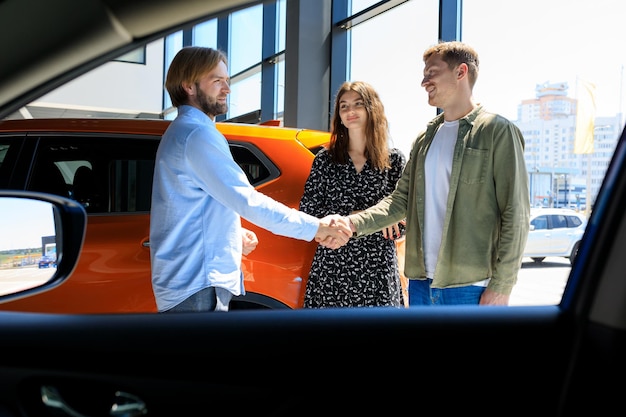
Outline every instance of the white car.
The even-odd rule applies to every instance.
[[[574,262],[587,224],[587,220],[583,212],[578,212],[574,210],[561,208],[531,208],[530,225],[530,229],[524,253],[524,257],[530,257],[536,262],[541,262],[547,257],[564,257],[569,258],[571,265]]]

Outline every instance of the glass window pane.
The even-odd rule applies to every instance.
[[[531,196],[534,205],[547,201],[554,207],[577,206],[574,194],[579,193],[578,205],[585,211],[595,199],[623,124],[623,80],[626,54],[616,51],[616,45],[623,45],[626,40],[622,22],[626,4],[619,0],[601,0],[590,2],[579,0],[531,0],[504,4],[496,0],[464,0],[463,5],[463,40],[474,46],[480,57],[480,74],[474,90],[475,99],[485,104],[492,111],[499,113],[516,122],[524,134],[526,142],[526,164],[540,182]],[[584,109],[591,97],[586,87],[594,86],[595,114],[591,117],[595,122],[593,154],[575,154],[574,145],[578,107]],[[565,183],[575,192],[566,192]],[[498,42],[494,42],[493,34],[497,34]]]
[[[278,21],[277,36],[278,40],[277,51],[284,51],[286,43],[285,37],[286,39],[286,0],[280,0],[277,2],[278,14]]]
[[[194,46],[200,46],[213,48],[217,48],[217,19],[211,19],[211,20],[204,22],[194,26],[193,31],[193,40],[192,42]]]
[[[623,79],[626,56],[620,48],[626,41],[622,18],[626,9],[626,3],[619,0],[599,0],[592,2],[577,0],[526,0],[522,2],[503,2],[496,0],[463,0],[463,40],[475,48],[480,58],[480,73],[474,91],[474,98],[492,111],[503,115],[519,126],[524,135],[526,162],[531,179],[530,197],[533,206],[568,207],[588,214],[601,184],[623,125]],[[511,295],[511,305],[531,303],[522,297],[523,292],[542,271],[525,257],[518,281]],[[589,137],[592,143],[592,153],[574,153],[578,117],[592,119],[594,127]],[[547,258],[542,263],[552,265],[549,278],[566,281],[570,271],[570,260],[561,255]],[[547,286],[534,291],[534,296],[549,295]],[[559,303],[562,292],[553,293],[553,303]],[[586,106],[593,99],[595,110]],[[552,226],[558,228],[555,215]]]
[[[256,71],[251,76],[231,84],[231,91],[228,118],[234,118],[253,111],[259,110],[261,107],[261,71]]]
[[[375,4],[380,2],[380,0],[352,0],[351,5],[352,14],[355,14]]]
[[[233,13],[231,18],[229,60],[230,74],[234,75],[262,61],[262,35],[263,9],[262,4]]]
[[[275,106],[277,118],[282,119],[284,118],[284,108],[285,86],[285,60],[281,60],[277,65],[277,74],[276,97],[276,104]]]
[[[165,67],[164,78],[171,62],[176,54],[183,46],[183,34],[181,30],[165,38],[165,56],[164,69]],[[163,109],[166,110],[172,107],[172,104],[168,92],[164,87],[163,92]],[[164,118],[171,120],[176,116],[175,111],[173,112],[167,112]]]
[[[125,54],[124,54],[113,60],[114,61],[133,63],[140,64],[146,64],[146,48],[147,47],[143,46]]]
[[[376,17],[358,25],[352,29],[351,63],[351,72],[350,79],[366,81],[373,85],[381,96],[390,125],[391,135],[395,145],[408,156],[411,144],[421,130],[425,129],[426,123],[436,115],[436,109],[428,105],[426,93],[421,86],[423,67],[422,54],[427,47],[437,42],[439,2],[435,0],[426,1],[408,1]]]

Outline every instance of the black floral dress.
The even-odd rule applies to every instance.
[[[342,307],[404,306],[397,260],[395,241],[384,238],[381,231],[373,234],[350,240],[347,244],[336,250],[326,248],[320,245],[316,250],[305,289],[304,306],[309,308]],[[394,190],[406,162],[404,155],[396,148],[390,150],[391,168],[382,171],[373,169],[368,160],[359,174],[350,160],[347,164],[335,164],[326,149],[319,151],[314,160],[300,203],[300,210],[320,218],[332,214],[347,215],[354,211],[366,209],[374,205]]]

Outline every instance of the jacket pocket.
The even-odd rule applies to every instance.
[[[487,163],[487,159],[489,154],[488,150],[470,148],[466,148],[463,158],[460,175],[460,182],[467,184],[471,184],[484,183],[486,179]]]

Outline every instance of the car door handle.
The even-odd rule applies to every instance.
[[[140,398],[131,394],[120,391],[116,391],[109,412],[110,417],[139,417],[147,414],[146,404]],[[41,388],[41,397],[43,402],[47,407],[59,410],[66,416],[71,417],[91,417],[77,411],[68,404],[62,397],[59,392],[54,386],[44,385]],[[100,412],[98,415],[102,415]]]

